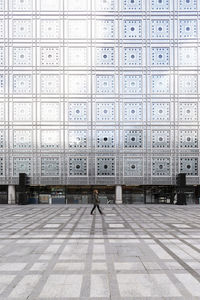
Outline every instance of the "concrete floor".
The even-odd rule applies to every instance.
[[[200,299],[200,206],[140,205],[136,206],[132,205],[109,205],[103,207],[104,215],[100,216],[97,210],[94,216],[90,215],[91,206],[70,205],[40,206],[12,206],[0,205],[0,299],[4,300],[9,299],[50,299],[54,300],[75,299],[125,300],[140,299]]]

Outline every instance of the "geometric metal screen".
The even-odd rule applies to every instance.
[[[188,174],[188,183],[199,183],[199,79],[199,2],[195,0],[154,0],[150,1],[114,0],[1,0],[0,6],[0,184],[18,183],[18,173],[23,172],[31,175],[31,184],[173,184],[176,173],[183,172]]]

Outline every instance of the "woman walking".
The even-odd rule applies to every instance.
[[[95,211],[96,206],[98,209],[100,214],[103,214],[99,206],[100,200],[99,202],[98,190],[95,189],[93,192],[93,203],[94,205],[92,209],[91,214],[92,216],[94,209]]]

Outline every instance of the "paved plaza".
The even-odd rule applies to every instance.
[[[0,211],[0,299],[45,299],[59,300],[70,299],[100,300],[163,299],[200,299],[200,206],[142,205],[109,205],[103,207],[104,215],[100,216],[97,210],[94,216],[90,215],[91,206],[69,205],[12,206],[2,205]]]

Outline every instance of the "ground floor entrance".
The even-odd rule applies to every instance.
[[[127,186],[123,185],[113,186],[75,186],[53,185],[45,186],[39,185],[41,186],[30,186],[26,187],[26,196],[28,204],[88,204],[92,203],[92,194],[94,189],[98,189],[100,202],[102,204],[112,204],[116,203],[131,204],[174,204],[174,197],[177,191],[176,186],[146,186]],[[186,197],[187,204],[199,204],[199,190],[198,186],[186,186],[184,189],[184,193]],[[7,190],[4,188],[0,194],[0,198],[2,195],[2,200],[0,203],[8,203],[7,198]],[[18,185],[15,188],[15,203],[19,203],[19,198],[21,194]]]

